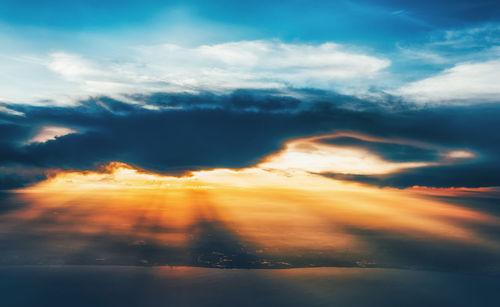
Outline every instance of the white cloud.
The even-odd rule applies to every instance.
[[[59,74],[65,78],[72,81],[77,81],[84,80],[88,78],[93,79],[93,78],[106,77],[109,75],[99,70],[91,61],[87,60],[82,57],[78,55],[70,54],[62,52],[57,52],[50,55],[50,60],[46,64],[49,69]]]
[[[468,104],[500,101],[500,60],[499,59],[476,63],[461,63],[434,76],[405,85],[391,93],[402,96],[409,100],[419,103],[438,104]]]
[[[309,87],[341,91],[354,83],[352,87],[369,87],[386,67],[390,66],[390,60],[348,50],[339,44],[325,43],[320,45],[298,44],[288,44],[277,41],[240,41],[219,44],[184,47],[172,44],[126,48],[119,53],[119,57],[86,58],[82,55],[58,52],[29,63],[31,65],[42,65],[43,69],[38,68],[36,78],[26,76],[26,81],[6,90],[0,100],[10,103],[20,102],[31,103],[46,99],[62,103],[91,96],[103,95],[120,96],[124,94],[157,92],[196,91],[204,90],[217,91],[233,90],[239,88],[266,88]],[[35,92],[40,87],[30,84],[39,80],[43,83],[43,91]],[[22,70],[17,70],[18,80],[22,79]],[[17,69],[15,64],[11,69]]]

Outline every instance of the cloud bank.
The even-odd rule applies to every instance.
[[[500,110],[499,105],[481,105],[465,108],[451,106],[429,109],[404,109],[389,111],[375,107],[354,109],[346,107],[345,101],[357,101],[345,96],[330,96],[327,100],[307,101],[269,94],[259,91],[245,91],[227,95],[205,94],[159,94],[139,97],[150,105],[150,109],[105,97],[88,101],[77,107],[39,107],[19,106],[12,109],[25,116],[0,113],[0,182],[3,189],[22,186],[45,178],[53,169],[74,170],[88,170],[113,161],[118,161],[157,173],[178,174],[195,170],[214,168],[240,168],[254,165],[270,154],[278,152],[286,141],[297,138],[346,131],[350,131],[381,138],[412,141],[408,143],[394,142],[385,143],[346,139],[329,140],[331,145],[357,148],[361,162],[364,156],[374,157],[369,161],[397,166],[397,172],[362,172],[349,170],[327,175],[384,186],[407,187],[413,186],[466,187],[500,186],[500,141],[498,133]],[[26,143],[47,126],[62,127],[79,133],[49,135],[54,139],[41,143]],[[328,173],[329,169],[312,168],[311,170]],[[448,160],[454,163],[434,163]]]
[[[176,44],[123,45],[95,54],[61,50],[44,55],[10,55],[0,54],[0,63],[4,69],[4,74],[0,75],[0,102],[7,104],[51,105],[76,105],[80,102],[94,97],[105,96],[133,104],[138,103],[135,96],[159,93],[191,93],[196,94],[207,92],[226,94],[238,89],[258,89],[279,91],[283,94],[295,95],[297,89],[313,89],[336,92],[361,98],[391,95],[397,100],[401,100],[419,106],[435,107],[441,105],[472,105],[480,103],[497,103],[500,89],[496,81],[500,72],[499,44],[495,36],[499,27],[491,25],[481,27],[450,31],[440,31],[438,36],[430,39],[422,44],[408,47],[397,44],[397,53],[379,54],[352,46],[328,42],[320,44],[300,43],[287,43],[276,40],[251,40],[188,46]],[[8,112],[9,108],[1,107],[0,112]]]
[[[103,95],[125,100],[128,94],[163,92],[198,92],[202,91],[227,92],[241,88],[260,89],[314,88],[323,89],[352,89],[367,88],[366,80],[375,80],[390,64],[390,60],[351,50],[345,46],[332,43],[325,43],[317,45],[284,43],[279,41],[256,40],[186,47],[173,44],[133,47],[126,48],[120,52],[121,56],[102,56],[94,59],[77,54],[62,51],[52,53],[47,57],[16,57],[21,66],[35,66],[52,82],[45,82],[44,88],[37,91],[25,90],[36,85],[29,83],[38,81],[26,78],[20,89],[18,84],[15,90],[5,91],[0,100],[10,103],[41,103],[45,100],[61,104],[73,104],[79,99]],[[15,64],[11,69],[20,70]]]

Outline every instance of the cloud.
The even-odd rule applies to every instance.
[[[460,29],[456,29],[444,31],[443,37],[432,42],[433,45],[438,46],[446,46],[455,49],[466,49],[491,47],[500,44],[500,39],[498,35],[500,34],[500,24],[494,23],[487,23],[480,26],[470,27]]]
[[[489,102],[498,102],[500,93],[500,85],[497,80],[500,78],[500,60],[496,59],[490,61],[471,63],[461,63],[434,76],[407,84],[392,92],[392,94],[400,95],[409,100],[422,104],[454,104],[465,105]]]
[[[39,94],[47,93],[47,97],[39,98],[67,104],[69,95],[75,100],[104,95],[125,100],[131,94],[146,94],[156,92],[198,92],[202,91],[227,92],[237,89],[285,89],[289,87],[301,88],[308,87],[325,89],[366,87],[367,80],[375,81],[382,71],[390,65],[390,61],[361,52],[351,50],[345,46],[332,43],[326,43],[318,45],[306,44],[292,44],[275,41],[243,41],[188,47],[171,44],[148,46],[130,47],[114,56],[85,57],[81,55],[62,51],[52,53],[47,57],[36,57],[32,61],[18,60],[23,65],[42,65],[46,70],[41,78],[45,80],[53,79]],[[15,88],[8,91],[1,98],[8,102],[37,103],[31,93],[22,94],[25,88],[31,88],[30,84],[18,84]],[[26,78],[28,83],[33,80]],[[11,69],[17,69],[15,64]],[[61,84],[66,85],[61,90]]]
[[[4,106],[0,105],[0,112],[11,115],[18,116],[22,116],[25,115],[21,112],[13,110]]]
[[[345,139],[338,135],[328,135],[302,139],[298,139],[287,143],[285,149],[278,154],[272,156],[263,163],[259,164],[260,168],[283,170],[302,170],[313,173],[331,173],[344,174],[367,175],[375,175],[393,173],[409,168],[415,168],[438,164],[437,162],[432,162],[422,161],[426,159],[425,155],[416,161],[392,161],[384,159],[364,146],[341,146],[335,145],[335,142],[322,142],[320,141],[327,140]],[[353,137],[354,140],[361,141],[358,137]],[[390,145],[398,145],[400,144],[394,143]]]
[[[323,140],[322,144],[353,148],[358,152],[368,152],[355,160],[364,163],[383,160],[386,166],[394,166],[394,173],[383,175],[385,171],[355,172],[348,168],[345,173],[374,176],[358,176],[349,179],[381,185],[403,187],[416,185],[423,186],[489,186],[500,185],[500,179],[496,174],[500,173],[500,137],[498,133],[500,105],[481,105],[465,108],[449,106],[430,109],[403,109],[390,111],[380,108],[353,109],[343,106],[350,97],[330,95],[319,101],[305,101],[279,96],[271,91],[237,91],[231,95],[203,94],[157,94],[135,98],[150,105],[148,109],[106,97],[88,100],[77,107],[51,107],[17,106],[12,108],[26,116],[16,116],[0,113],[0,180],[3,188],[21,186],[46,177],[45,173],[53,169],[89,170],[112,161],[119,161],[157,173],[174,174],[203,169],[218,168],[240,168],[254,165],[271,154],[279,151],[285,142],[297,138],[346,131],[387,139],[408,140],[404,142],[377,142],[344,138]],[[58,137],[43,143],[27,143],[43,126],[69,127],[80,132]],[[401,170],[399,166],[414,166],[415,162],[425,162],[412,169]],[[320,171],[342,173],[337,166]],[[363,157],[368,157],[370,161],[363,161]],[[424,143],[431,147],[420,146]]]
[[[488,23],[477,26],[448,30],[439,29],[429,33],[429,37],[424,42],[404,41],[396,43],[397,52],[393,55],[392,59],[395,67],[404,66],[403,70],[399,72],[400,78],[393,78],[391,86],[386,86],[385,89],[394,94],[407,94],[406,98],[414,102],[451,103],[447,100],[454,100],[455,103],[468,104],[477,103],[475,93],[461,97],[462,91],[458,92],[456,98],[440,94],[441,87],[446,90],[448,84],[441,86],[437,82],[435,86],[431,84],[433,81],[445,83],[444,77],[448,78],[453,87],[457,86],[463,87],[461,80],[466,78],[472,79],[473,83],[485,84],[483,77],[469,76],[459,72],[462,68],[476,64],[493,65],[500,59],[500,25],[496,23]],[[481,95],[489,95],[487,91],[483,94],[476,85],[476,91]],[[465,88],[473,86],[467,80]],[[455,84],[454,75],[460,81]],[[479,73],[483,74],[487,77],[485,73],[481,71]],[[423,82],[429,78],[431,81]],[[454,92],[454,88],[449,91]]]
[[[88,79],[96,79],[100,77],[103,78],[109,77],[110,75],[96,68],[92,62],[83,58],[82,56],[61,52],[57,52],[50,55],[50,59],[47,63],[48,68],[53,71],[59,74],[65,78],[71,81],[78,81]]]
[[[424,43],[406,43],[400,42],[396,44],[397,48],[404,60],[414,60],[437,65],[444,64],[453,64],[477,61],[480,59],[484,61],[498,58],[500,42],[500,24],[493,23],[490,23],[479,26],[448,30],[440,30],[430,33],[430,37]]]
[[[40,130],[35,136],[28,141],[28,143],[44,143],[51,140],[55,140],[58,137],[78,132],[75,130],[67,127],[51,126],[45,126],[40,129]]]

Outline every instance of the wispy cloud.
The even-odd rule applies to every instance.
[[[407,44],[400,42],[396,44],[398,53],[397,56],[402,57],[406,61],[420,61],[427,64],[439,64],[452,65],[460,62],[486,60],[498,57],[499,53],[500,39],[500,25],[491,23],[479,26],[448,30],[439,30],[429,34],[429,38],[424,42]]]

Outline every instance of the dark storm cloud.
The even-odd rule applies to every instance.
[[[76,107],[15,107],[16,111],[23,112],[25,116],[0,114],[0,186],[4,189],[22,186],[45,178],[44,169],[90,169],[111,161],[120,161],[156,172],[176,174],[191,170],[218,167],[238,168],[252,165],[267,155],[280,149],[284,141],[297,137],[347,130],[388,138],[400,138],[429,143],[444,148],[469,150],[478,153],[478,158],[469,163],[415,169],[384,177],[351,177],[346,179],[366,181],[377,184],[401,187],[416,185],[435,186],[483,186],[500,185],[500,138],[498,131],[500,124],[500,106],[451,107],[430,109],[410,109],[388,97],[387,104],[398,105],[391,109],[377,107],[372,103],[346,96],[303,91],[304,95],[315,99],[301,100],[263,91],[237,91],[232,94],[220,96],[208,93],[199,95],[183,94],[158,94],[150,96],[137,97],[155,110],[146,109],[104,97],[87,101]],[[362,146],[392,161],[431,161],[437,159],[435,151],[407,145],[381,144],[345,138],[336,140],[337,145]],[[41,127],[46,125],[64,126],[80,131],[45,143],[25,143]]]

